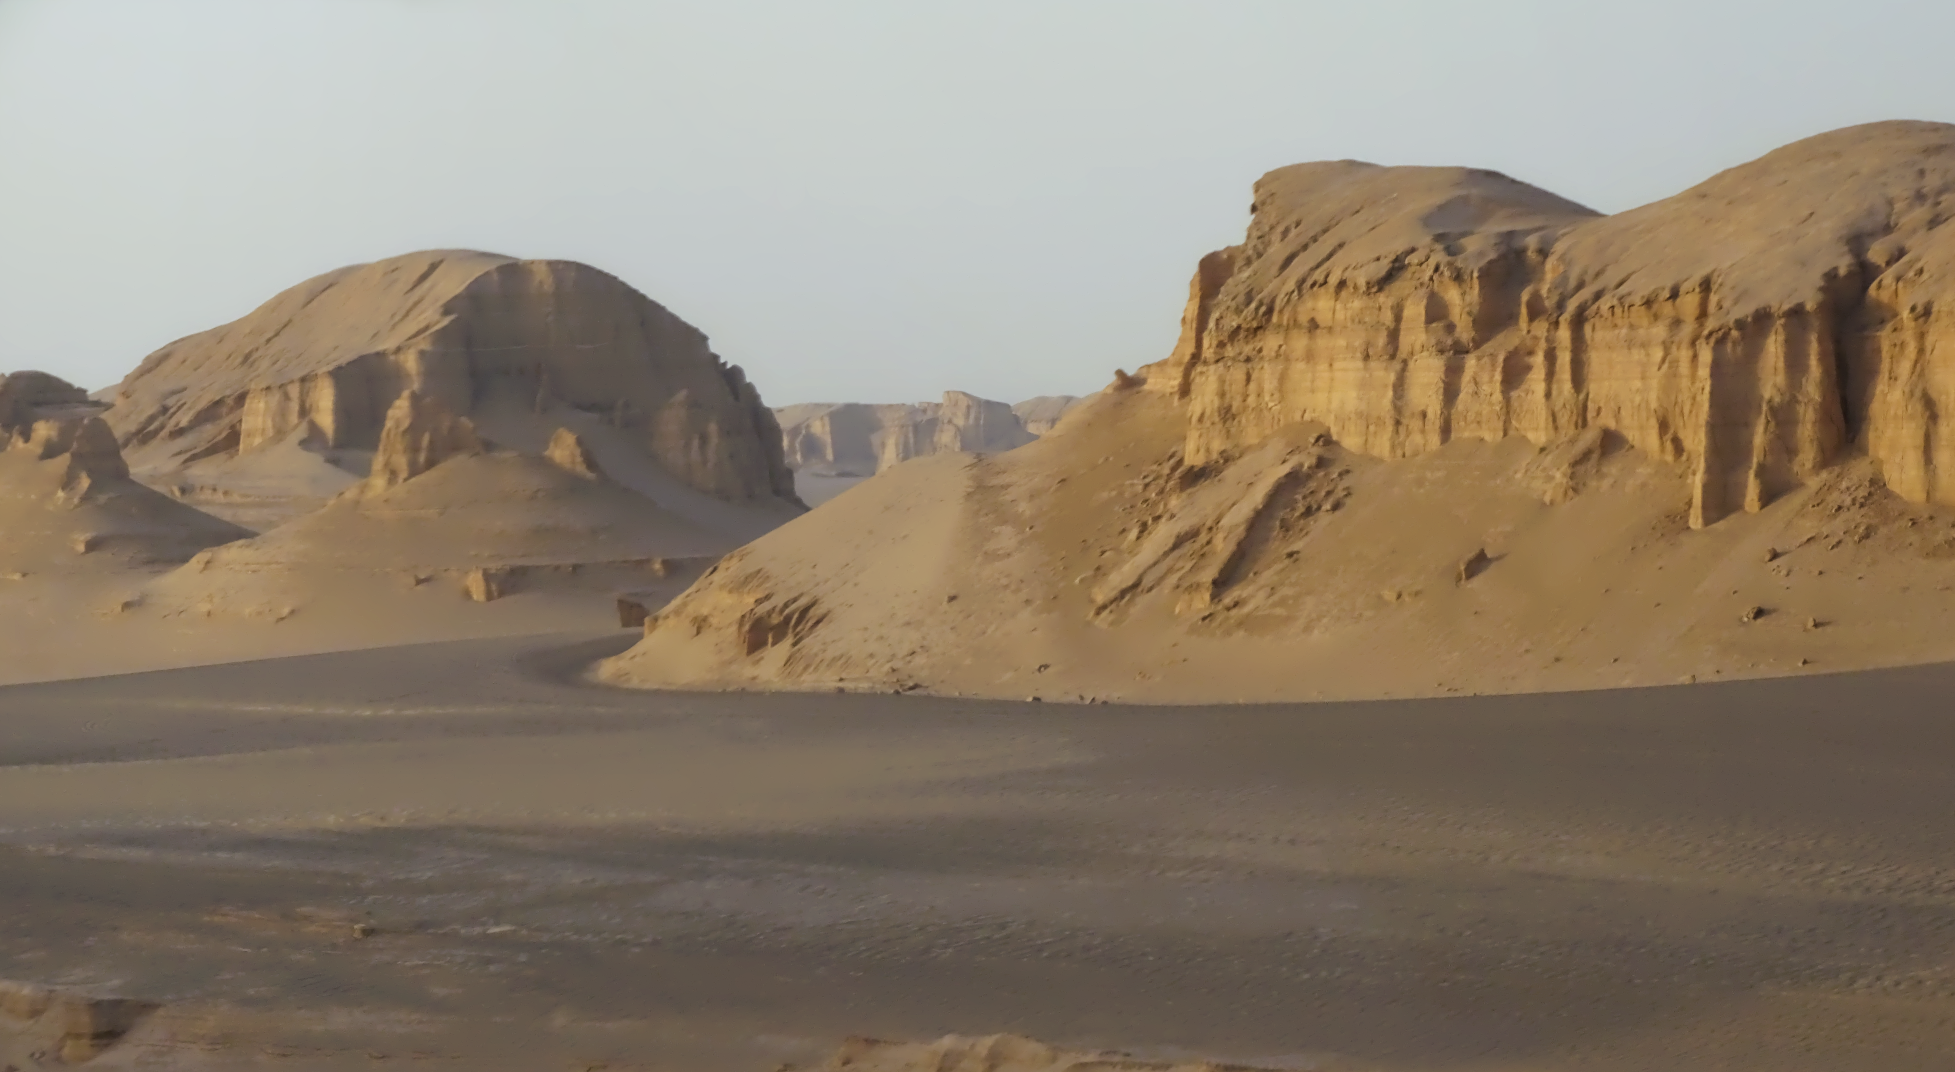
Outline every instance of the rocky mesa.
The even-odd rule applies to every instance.
[[[1245,242],[1201,259],[1171,355],[1112,386],[1035,444],[991,458],[949,457],[857,488],[848,517],[811,515],[737,552],[648,624],[642,644],[601,669],[618,683],[922,689],[990,695],[1202,701],[1609,687],[1955,658],[1935,623],[1955,580],[1947,411],[1955,350],[1939,307],[1955,274],[1955,126],[1897,121],[1847,129],[1793,144],[1666,200],[1610,217],[1490,171],[1330,162],[1279,169],[1257,183]]]
[[[107,418],[140,474],[164,482],[204,462],[232,462],[295,440],[324,456],[362,455],[376,449],[390,406],[410,390],[458,415],[492,423],[497,416],[571,411],[603,424],[693,492],[727,501],[794,499],[776,420],[739,368],[720,361],[701,332],[610,274],[574,262],[518,259],[470,251],[429,251],[333,271],[286,290],[238,321],[177,341],[151,355],[115,389]]]
[[[964,451],[997,452],[1017,448],[1050,431],[1069,408],[1081,400],[1073,396],[1042,396],[1013,406],[959,391],[947,391],[940,402],[908,404],[818,403],[786,407],[775,411],[783,430],[784,451],[788,466],[795,471],[821,476],[868,477],[914,458],[940,453]]]
[[[1934,314],[1955,269],[1955,234],[1941,226],[1955,210],[1955,126],[1899,121],[1842,130],[1793,144],[1666,200],[1608,218],[1497,173],[1453,168],[1385,168],[1348,161],[1281,168],[1258,182],[1246,242],[1205,259],[1195,280],[1179,346],[1149,383],[1188,403],[1190,463],[1220,458],[1296,421],[1319,420],[1348,448],[1386,459],[1421,454],[1455,438],[1552,440],[1602,426],[1689,474],[1693,526],[1763,506],[1858,446],[1879,461],[1892,487],[1914,501],[1947,501],[1955,491],[1948,445],[1935,438],[1933,414],[1950,399],[1933,366],[1950,328]]]

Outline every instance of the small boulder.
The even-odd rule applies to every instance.
[[[464,591],[470,600],[480,603],[487,603],[500,598],[507,593],[510,575],[508,570],[478,567],[469,571],[464,578]]]
[[[1466,584],[1478,576],[1493,564],[1494,559],[1481,547],[1464,559],[1457,568],[1457,580],[1459,584]]]
[[[621,628],[643,628],[652,615],[648,599],[635,594],[625,594],[617,596],[616,603]]]

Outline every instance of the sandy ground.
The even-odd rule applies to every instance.
[[[711,560],[673,560],[663,577],[642,565],[583,566],[574,571],[522,572],[506,582],[510,593],[489,603],[471,602],[457,573],[428,571],[316,571],[298,576],[244,577],[238,584],[254,597],[240,610],[203,591],[195,602],[168,588],[173,579],[158,568],[85,575],[34,574],[0,583],[0,685],[71,679],[425,642],[427,638],[456,639],[534,635],[541,631],[605,631],[618,626],[617,595],[628,592],[657,605],[687,586]],[[219,582],[239,580],[226,573]]]
[[[1563,695],[1203,708],[1047,705],[907,696],[633,693],[581,684],[584,666],[629,639],[613,634],[443,643],[0,689],[0,963],[13,979],[118,992],[164,1005],[95,1067],[767,1069],[816,1061],[850,1033],[916,1039],[1007,1030],[1066,1045],[1321,1069],[1944,1069],[1955,1046],[1955,789],[1948,667]]]

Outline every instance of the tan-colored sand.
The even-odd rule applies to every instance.
[[[1336,1070],[1938,1070],[1955,1047],[1954,921],[1946,667],[1589,694],[1265,707],[1088,707],[857,695],[645,694],[570,684],[585,661],[620,642],[500,641],[430,645],[0,690],[0,960],[9,979],[161,1004],[93,1068],[309,1070],[404,1067],[750,1070],[827,1065],[847,1035],[911,1042],[1012,1032],[1066,1052],[1125,1050],[1141,1068],[1211,1061]],[[846,1050],[879,1071],[1036,1067],[1038,1050],[949,1044]]]
[[[636,650],[604,665],[608,681],[702,686],[897,689],[1022,698],[1201,702],[1594,688],[1814,672],[1955,658],[1955,644],[1939,626],[1955,585],[1955,518],[1941,508],[1911,506],[1884,489],[1864,465],[1845,465],[1760,512],[1697,531],[1687,525],[1688,489],[1672,469],[1602,437],[1544,452],[1517,438],[1494,444],[1461,441],[1416,459],[1386,463],[1353,454],[1300,428],[1181,488],[1181,415],[1167,399],[1135,390],[1093,403],[1046,439],[1001,456],[927,458],[878,477],[735,554],[667,611]],[[1464,583],[1459,566],[1482,551],[1490,562]]]

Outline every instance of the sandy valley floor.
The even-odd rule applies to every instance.
[[[910,1039],[1010,1031],[1070,1045],[1321,1069],[1943,1069],[1955,1051],[1955,728],[1946,715],[1955,666],[1584,694],[1211,708],[1072,706],[900,696],[620,692],[578,683],[583,667],[630,637],[596,634],[400,647],[0,689],[0,977],[146,998],[162,1006],[91,1068],[762,1069],[817,1063],[848,1034]],[[14,1039],[0,1066],[36,1067],[29,1041]]]

